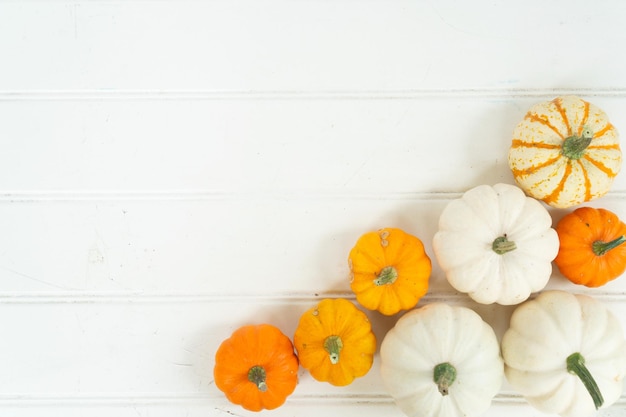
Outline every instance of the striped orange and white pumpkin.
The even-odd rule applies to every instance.
[[[548,102],[544,102],[534,105],[515,129],[508,158],[509,164],[516,182],[527,194],[552,206],[562,208],[574,206],[601,196],[608,192],[616,175],[620,172],[622,158],[617,130],[609,121],[605,112],[596,106],[575,96],[562,96]]]

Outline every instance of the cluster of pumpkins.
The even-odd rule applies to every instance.
[[[622,159],[617,132],[601,109],[575,96],[565,96],[533,106],[515,130],[508,161],[517,183],[476,186],[448,204],[440,216],[438,230],[433,239],[433,251],[451,286],[480,304],[516,305],[508,328],[499,342],[492,328],[473,309],[436,302],[414,309],[427,290],[432,265],[419,238],[393,227],[363,234],[349,253],[351,287],[360,306],[390,316],[406,310],[380,344],[381,380],[399,408],[409,416],[477,416],[487,411],[505,379],[537,409],[569,417],[586,416],[617,401],[623,392],[623,379],[626,374],[626,342],[620,321],[601,303],[590,296],[558,290],[543,291],[551,275],[553,261],[563,275],[574,283],[596,288],[620,276],[626,268],[626,226],[614,213],[601,208],[579,207],[564,216],[553,229],[551,217],[544,204],[560,208],[573,207],[606,194],[620,169]],[[294,391],[300,364],[316,379],[343,387],[371,370],[377,342],[368,318],[354,303],[340,298],[325,299],[302,315],[292,340],[270,324],[243,326],[221,344],[215,355],[214,380],[230,401],[253,411],[277,408]]]

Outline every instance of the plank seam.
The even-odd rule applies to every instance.
[[[335,201],[358,200],[374,200],[378,201],[393,200],[427,201],[438,200],[450,200],[459,198],[463,195],[463,191],[398,192],[359,192],[333,191],[323,192],[315,191],[307,192],[289,191],[257,191],[247,190],[227,192],[198,190],[180,191],[157,190],[153,191],[96,191],[78,190],[26,191],[0,190],[0,203],[29,203],[52,202],[99,202],[184,201],[245,200],[294,201],[329,200]],[[613,199],[617,200],[626,199],[626,191],[615,190],[604,196],[603,200]]]
[[[466,98],[551,98],[562,95],[576,95],[590,97],[613,97],[622,98],[626,97],[626,87],[614,88],[523,88],[507,89],[503,88],[447,89],[366,90],[156,90],[8,90],[0,91],[0,101],[101,101],[105,100],[122,101],[162,101],[181,100],[190,101],[237,100],[398,100]]]
[[[166,190],[144,191],[107,191],[96,192],[84,190],[60,191],[0,191],[0,203],[17,203],[95,201],[195,201],[265,199],[274,201],[289,200],[390,200],[411,200],[415,199],[444,200],[460,197],[462,193],[441,191],[427,192],[393,192],[379,193],[357,192],[307,192],[285,191],[238,191],[228,192],[195,190],[185,191],[170,191]]]
[[[155,406],[174,405],[182,403],[192,403],[212,405],[215,400],[222,399],[221,397],[198,393],[162,394],[130,394],[98,395],[89,393],[80,395],[56,394],[41,395],[25,394],[0,394],[0,408],[15,405],[22,407],[53,406],[125,406],[140,405]],[[380,405],[394,405],[393,399],[388,394],[319,394],[301,395],[295,394],[287,399],[287,404],[296,405],[308,405],[312,403],[318,403],[322,398],[325,404],[336,405],[352,405],[357,404]],[[520,394],[505,392],[496,394],[492,402],[497,405],[529,405]],[[626,405],[626,394],[623,394],[610,408]]]
[[[5,304],[106,304],[133,303],[159,304],[176,303],[233,303],[278,304],[311,304],[325,298],[343,298],[356,301],[354,293],[350,291],[340,292],[327,292],[311,293],[307,292],[275,294],[207,294],[165,293],[125,293],[73,292],[61,291],[57,292],[8,292],[0,293],[0,305]],[[422,303],[443,302],[462,302],[468,300],[467,294],[451,291],[435,291],[424,295]],[[609,291],[599,292],[582,289],[574,293],[587,295],[606,302],[626,303],[626,293],[618,291],[613,292]]]

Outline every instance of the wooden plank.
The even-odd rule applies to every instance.
[[[142,200],[62,202],[49,201],[0,204],[0,272],[0,295],[27,294],[49,296],[59,292],[63,297],[84,296],[93,297],[147,295],[207,296],[211,297],[237,295],[259,296],[288,295],[295,297],[317,293],[350,293],[347,255],[361,234],[384,227],[399,227],[421,238],[432,261],[431,291],[440,293],[452,291],[434,257],[431,244],[441,211],[452,197],[437,199],[387,198],[341,199],[330,198],[276,199],[270,197],[254,199],[199,199],[162,201]],[[626,200],[609,196],[589,206],[606,207],[626,218]],[[555,268],[552,286],[573,289],[580,288],[562,279]],[[626,282],[617,279],[602,289],[617,293],[625,291]],[[551,210],[555,222],[570,210]]]
[[[501,100],[463,99],[451,106],[448,100],[413,99],[403,100],[274,100],[90,101],[0,101],[0,134],[6,147],[0,155],[0,192],[12,194],[45,193],[52,192],[131,193],[204,192],[222,194],[296,194],[329,193],[341,197],[353,194],[383,195],[387,193],[461,192],[481,183],[513,182],[507,159],[514,128],[536,99],[509,97]],[[618,116],[626,111],[626,105],[618,98],[599,98],[595,102],[613,116],[618,129],[622,126]],[[612,191],[626,192],[626,175],[618,175]]]
[[[274,324],[291,337],[301,314],[317,302],[314,297],[306,301],[265,304],[243,301],[227,303],[191,302],[185,304],[162,302],[38,304],[0,304],[0,326],[3,330],[1,364],[5,378],[0,378],[0,408],[19,406],[34,413],[43,406],[54,409],[104,409],[108,407],[180,409],[199,407],[206,410],[210,403],[212,416],[224,411],[249,416],[237,407],[227,404],[222,394],[214,385],[212,373],[214,353],[221,341],[240,325],[266,322]],[[368,374],[347,387],[340,388],[316,381],[301,367],[299,375],[299,385],[287,404],[277,415],[307,415],[305,409],[316,403],[327,402],[328,409],[346,409],[362,411],[367,415],[381,409],[399,415],[380,383],[379,360],[377,355],[373,367]],[[506,328],[512,307],[474,305],[466,297],[449,303],[471,307],[494,327],[499,338]],[[505,382],[488,417],[512,407],[522,412],[530,412],[530,408]],[[376,313],[368,313],[379,342],[395,322],[395,318],[384,317]],[[604,298],[599,298],[615,313],[626,327],[626,303]]]
[[[622,25],[626,11],[619,0],[599,2],[590,10],[586,1],[569,1],[565,10],[562,3],[538,1],[497,4],[484,0],[461,6],[456,2],[396,1],[370,0],[365,7],[356,7],[353,1],[324,1],[294,2],[282,0],[248,1],[83,1],[24,2],[0,1],[0,16],[10,16],[0,27],[0,54],[4,59],[0,71],[0,91],[146,90],[209,91],[314,91],[429,90],[442,91],[474,89],[543,89],[583,87],[609,91],[626,88],[623,75],[626,63],[614,56],[626,41]]]
[[[392,225],[412,230],[426,242],[434,232],[438,208],[443,207],[444,201],[374,200],[276,200],[269,198],[256,200],[222,199],[167,201],[69,202],[15,203],[0,204],[0,223],[5,231],[0,237],[0,267],[3,271],[0,292],[75,292],[131,294],[207,294],[212,295],[245,294],[310,294],[349,290],[347,255],[361,233]]]

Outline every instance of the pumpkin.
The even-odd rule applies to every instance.
[[[626,269],[626,239],[626,226],[615,213],[601,208],[581,207],[566,215],[559,221],[555,228],[558,234],[560,242],[560,248],[555,263],[562,274],[572,282],[590,287],[599,287],[621,275]]]
[[[474,311],[465,307],[436,302],[405,313],[383,339],[380,352],[380,370],[383,384],[400,409],[410,417],[452,417],[463,416],[468,417],[480,415],[490,407],[492,400],[498,392],[504,380],[503,367],[499,344],[493,329]]]
[[[355,378],[365,375],[371,368],[376,347],[376,339],[367,316],[351,302],[342,298],[336,299],[324,299],[316,306],[305,312],[301,317],[294,336],[294,342],[301,364],[316,380],[326,382],[338,386],[344,386],[352,383]]]
[[[298,362],[291,340],[276,327],[268,324],[243,326],[232,333],[230,337],[222,342],[215,354],[214,379],[216,385],[232,403],[240,405],[249,411],[259,411],[263,409],[275,409],[284,403],[286,399],[295,389],[297,382]]]
[[[453,200],[444,208],[439,220],[439,228],[433,239],[434,253],[448,281],[455,289],[468,295],[478,303],[486,304],[497,303],[505,305],[519,304],[528,298],[530,294],[545,288],[552,271],[552,261],[557,255],[559,244],[557,233],[552,227],[552,219],[545,207],[535,199],[528,197],[518,187],[508,184],[497,184],[493,186],[481,185],[466,191],[461,198]]]
[[[597,409],[608,407],[621,397],[623,386],[622,381],[626,373],[626,344],[620,322],[602,303],[586,295],[577,295],[562,291],[553,290],[541,293],[534,299],[518,306],[513,313],[508,330],[504,333],[501,346],[505,365],[505,374],[510,385],[525,396],[531,405],[544,412],[558,414],[567,417],[592,415]]]
[[[615,177],[620,171],[622,158],[617,131],[600,108],[575,96],[565,96],[534,105],[515,129],[508,157],[508,162],[516,182],[529,195],[555,207],[564,208],[574,206],[601,196],[608,192]]]
[[[370,310],[376,310],[385,315],[393,315],[402,310],[413,308],[426,293],[428,289],[428,282],[432,268],[430,259],[426,253],[422,241],[416,237],[397,228],[385,228],[374,232],[368,232],[360,237],[350,252],[348,261],[351,275],[351,288],[360,304]]]

